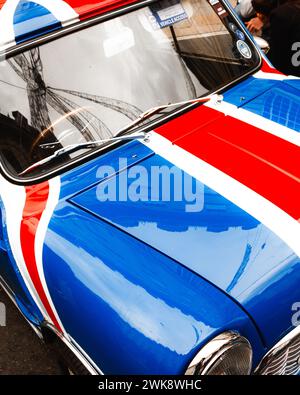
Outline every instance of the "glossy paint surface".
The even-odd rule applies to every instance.
[[[300,90],[300,84],[298,79],[288,79],[283,81],[279,81],[270,79],[262,79],[251,77],[227,92],[224,95],[226,102],[230,103],[256,114],[280,124],[298,132],[300,132],[300,98],[299,94]]]
[[[250,320],[232,301],[210,284],[182,266],[127,234],[65,202],[58,207],[51,221],[45,242],[44,260],[52,263],[45,266],[45,274],[52,298],[63,321],[64,326],[70,334],[93,359],[105,373],[135,374],[142,373],[181,373],[200,346],[215,334],[225,329],[237,328],[251,339],[255,349],[256,361],[262,350],[262,346]]]
[[[115,169],[115,172],[118,172],[143,160],[153,155],[153,153],[150,149],[136,141],[132,141],[117,148],[92,160],[87,163],[77,167],[62,175],[61,179],[62,187],[60,193],[60,198],[65,199],[70,198],[74,195],[97,184],[105,178],[105,174],[98,169],[103,166],[108,166],[107,169]],[[108,175],[113,176],[112,171]]]
[[[7,287],[14,298],[17,305],[30,322],[38,326],[43,321],[43,317],[38,307],[32,297],[25,282],[19,270],[14,257],[8,236],[7,229],[6,218],[7,214],[1,200],[0,202],[1,216],[1,232],[0,241],[1,245],[0,252],[0,282],[4,282],[5,287]]]
[[[38,325],[44,320],[43,305],[54,322],[58,315],[62,325],[60,329],[68,333],[105,373],[182,373],[197,351],[210,339],[225,330],[236,330],[249,339],[254,350],[254,367],[264,353],[292,328],[292,304],[300,299],[300,259],[285,242],[254,216],[194,177],[189,180],[202,197],[198,211],[190,211],[185,208],[190,202],[176,200],[173,193],[168,203],[158,199],[149,202],[150,183],[146,182],[140,187],[140,201],[103,201],[100,194],[111,185],[119,193],[123,174],[140,166],[147,170],[156,167],[174,168],[173,163],[139,142],[132,141],[59,176],[57,187],[58,196],[49,212],[49,224],[41,220],[48,204],[42,185],[33,187],[37,201],[30,202],[30,189],[22,209],[21,232],[23,255],[42,302],[40,308],[35,304],[14,260],[6,230],[5,210],[2,204],[3,230],[0,258],[0,273],[10,285],[26,315]],[[298,146],[289,140],[289,132],[294,135],[300,131],[300,85],[297,79],[280,80],[281,76],[264,65],[264,77],[252,76],[224,93],[224,103],[246,111],[250,119],[242,121],[212,108],[200,106],[158,128],[156,132],[187,152],[233,178],[278,207],[295,221],[299,220],[299,185]],[[69,18],[59,18],[53,11],[54,2],[46,1],[15,2],[14,29],[16,43],[43,33],[132,2],[100,1],[65,1],[70,9]],[[261,130],[252,124],[255,115],[284,127],[285,138],[276,137],[272,130]],[[43,222],[45,239],[38,238],[42,265],[36,262],[36,248],[37,222]],[[102,165],[109,167],[107,174],[98,171]],[[174,187],[174,180],[170,179],[168,186]],[[45,283],[41,282],[40,273],[45,276]]]
[[[50,32],[58,28],[63,27],[60,21],[56,19],[54,15],[46,8],[39,4],[33,2],[23,1],[25,0],[19,2],[16,8],[13,20],[14,28],[15,35],[17,43],[33,38],[46,32]]]
[[[246,105],[250,101],[254,100],[256,96],[260,96],[265,92],[271,89],[278,84],[278,81],[274,79],[262,79],[251,76],[244,81],[236,85],[229,90],[224,93],[224,99],[228,102],[238,107],[242,107]]]
[[[299,259],[288,246],[270,230],[243,211],[207,187],[202,186],[205,193],[205,204],[201,213],[185,214],[183,205],[174,201],[162,208],[161,203],[142,202],[127,204],[120,202],[103,202],[97,204],[96,186],[73,199],[75,203],[166,254],[182,264],[187,266],[228,293],[243,305],[259,325],[266,343],[270,346],[285,332],[291,328],[291,307],[295,300],[299,299]],[[284,95],[284,91],[290,92],[288,84],[274,80],[261,80],[254,78],[249,79],[224,95],[227,101],[241,96],[244,91],[249,95],[242,105],[254,113],[259,108],[269,108],[263,114],[265,118],[276,119],[276,111],[281,110],[273,99],[272,88]],[[202,120],[201,116],[193,117],[190,113],[185,116],[185,130],[180,127],[181,123],[176,121],[178,128],[174,130],[174,142],[183,135],[189,135],[188,130],[193,130],[194,123],[201,126]],[[166,165],[165,161],[158,157],[152,157],[143,162],[143,166]],[[212,113],[211,117],[205,118],[204,124],[211,124],[220,117]],[[299,98],[294,90],[292,100],[296,103]],[[296,131],[297,117],[294,126]],[[113,179],[107,182],[114,183]],[[293,81],[289,81],[291,86]],[[280,320],[276,319],[280,315]]]
[[[179,202],[172,195],[170,202],[148,201],[149,184],[142,186],[140,202],[100,201],[98,192],[114,184],[119,192],[119,180],[125,172],[142,166],[148,170],[156,166],[174,167],[171,163],[138,141],[132,141],[61,175],[59,201],[52,215],[45,238],[43,251],[44,273],[52,301],[65,329],[105,373],[181,373],[194,355],[208,340],[224,330],[237,330],[249,339],[254,349],[254,367],[265,352],[285,333],[291,329],[291,305],[299,299],[300,261],[293,251],[273,232],[247,212],[193,177],[191,181],[203,198],[199,211],[187,213],[185,201]],[[227,103],[236,104],[245,91],[248,95],[239,106],[247,109],[250,114],[257,114],[257,108],[264,108],[263,117],[274,120],[282,109],[272,94],[273,89],[283,99],[284,91],[293,103],[299,100],[292,80],[288,83],[270,79],[261,80],[251,77],[223,95]],[[207,107],[201,106],[159,128],[158,132],[165,133],[176,145],[189,140],[194,149],[204,144],[201,133],[217,125],[216,132],[224,132],[223,114]],[[288,105],[286,111],[290,126],[297,127],[297,113],[293,125]],[[106,175],[99,171],[104,165],[110,169]],[[286,167],[291,158],[281,164]]]
[[[299,90],[295,88],[292,84],[276,84],[272,90],[267,91],[262,95],[251,102],[246,104],[244,108],[263,117],[299,132],[300,132],[300,115]]]
[[[196,189],[203,194],[203,204],[198,212],[185,212],[188,202],[172,200],[168,203],[149,201],[148,192],[148,180],[141,189],[141,202],[101,201],[101,193],[104,189],[98,185],[73,198],[72,202],[158,250],[202,276],[229,294],[245,307],[261,327],[266,342],[271,345],[278,336],[291,326],[291,305],[300,298],[300,290],[296,285],[300,280],[300,261],[289,247],[272,232],[248,214],[209,188],[194,180]],[[172,169],[172,165],[157,155],[139,163],[150,172],[151,166],[165,166]],[[267,300],[267,309],[271,309],[276,317],[280,312],[281,320],[275,326],[265,323],[264,314]],[[118,190],[121,174],[106,181],[106,189],[113,185]],[[276,289],[276,297],[268,299],[272,289]],[[289,292],[292,283],[293,293]]]
[[[300,197],[300,169],[297,165],[299,158],[299,148],[294,145],[260,129],[230,116],[227,116],[205,127],[199,127],[192,131],[191,134],[177,140],[176,145],[208,163],[242,183],[280,208],[296,220],[300,220],[300,208],[298,204]],[[285,198],[286,193],[290,199]],[[281,193],[284,189],[285,194]]]
[[[0,249],[0,284],[4,286],[9,289],[11,295],[14,299],[17,305],[26,318],[34,325],[39,326],[43,319],[41,314],[38,309],[31,297],[25,284],[23,279],[15,265],[12,263],[13,259],[11,255],[9,256],[6,249]]]

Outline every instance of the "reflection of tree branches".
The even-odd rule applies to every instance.
[[[110,98],[102,96],[94,95],[86,93],[70,90],[49,87],[49,89],[66,93],[75,96],[79,97],[98,104],[115,111],[121,113],[131,120],[135,120],[142,112],[140,109],[135,106],[120,100]]]
[[[31,125],[38,130],[45,130],[43,129],[51,130],[51,122],[46,101],[46,87],[42,75],[42,65],[30,63],[24,54],[16,55],[16,56],[8,61],[10,65],[17,74],[26,84],[28,98],[31,118]],[[35,59],[38,64],[39,55],[35,52],[31,57],[32,62]]]
[[[15,65],[16,62],[18,66],[17,60],[17,56],[15,56],[14,61],[15,59],[15,63],[10,59],[8,59],[8,62],[11,67],[20,78],[26,82],[26,81],[21,70]]]
[[[16,88],[20,89],[25,91],[26,89],[26,88],[16,85],[0,79],[0,82],[13,87]]]
[[[90,125],[97,135],[102,134],[100,135],[104,138],[108,138],[112,137],[112,134],[110,130],[101,120],[88,110],[85,108],[80,108],[80,111],[75,115],[84,119],[86,123],[84,130]],[[55,97],[62,102],[65,106],[69,107],[71,111],[77,110],[79,109],[77,104],[71,100],[58,94],[54,92],[49,88],[46,90],[51,93],[52,97]]]
[[[85,128],[85,122],[77,115],[79,114],[72,114],[71,111],[70,107],[65,104],[54,94],[50,91],[48,89],[47,94],[47,103],[56,111],[60,114],[65,117],[65,119],[69,121],[77,130],[82,131],[84,138],[88,141],[93,139],[93,137],[89,129]]]
[[[53,125],[50,119],[48,106],[54,109],[57,113],[61,115],[75,127],[80,132],[87,141],[93,140],[95,134],[105,138],[113,136],[110,130],[100,119],[85,108],[78,105],[73,101],[65,97],[57,92],[61,92],[87,100],[122,114],[131,120],[136,119],[142,112],[139,108],[123,101],[76,91],[56,88],[46,86],[43,76],[43,66],[40,55],[39,49],[35,48],[24,54],[20,54],[8,60],[8,63],[18,76],[25,82],[29,103],[31,119],[31,125],[41,132],[41,137],[43,137],[42,131],[53,132]]]

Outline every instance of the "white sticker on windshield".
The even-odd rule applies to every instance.
[[[188,19],[188,16],[180,1],[181,0],[166,0],[162,3],[154,4],[149,7],[151,11],[152,15],[151,22],[154,28],[163,28],[174,24],[183,20]]]
[[[237,48],[239,52],[244,58],[249,59],[252,57],[252,53],[250,47],[244,41],[240,40],[238,40],[236,44]]]

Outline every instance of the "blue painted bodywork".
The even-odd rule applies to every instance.
[[[140,201],[135,203],[99,201],[99,191],[115,183],[117,194],[120,176],[140,163],[146,168],[172,165],[138,142],[131,142],[62,176],[61,201],[50,223],[44,253],[44,261],[52,261],[54,266],[45,266],[46,277],[51,289],[51,295],[64,318],[63,323],[76,341],[83,346],[106,373],[181,373],[193,355],[208,340],[224,330],[235,329],[249,338],[254,350],[254,367],[265,352],[292,328],[291,305],[300,298],[300,260],[286,244],[261,223],[214,191],[203,185],[198,186],[204,193],[204,205],[200,213],[186,213],[184,203],[173,200],[166,205],[162,202]],[[241,105],[255,113],[262,109],[264,117],[273,120],[282,120],[282,106],[278,106],[278,101],[288,99],[293,104],[300,101],[292,80],[287,84],[274,80],[259,80],[251,77],[224,94],[225,100],[233,103],[247,91],[246,98]],[[299,113],[285,111],[289,126],[298,131]],[[97,171],[102,164],[117,170],[106,177]],[[80,309],[80,326],[74,309]],[[146,186],[141,192],[148,196],[149,191]],[[112,354],[111,343],[117,351]]]
[[[201,345],[216,334],[224,330],[237,328],[250,339],[256,348],[256,364],[262,353],[262,346],[254,326],[245,313],[231,300],[209,283],[169,258],[125,233],[73,206],[66,203],[58,207],[51,221],[45,244],[44,259],[53,264],[45,266],[45,274],[49,287],[52,291],[51,295],[66,328],[70,334],[93,359],[105,374],[175,374],[182,373]],[[80,315],[80,326],[78,321]]]
[[[43,320],[43,316],[33,299],[18,268],[11,250],[9,238],[7,232],[5,217],[6,215],[2,200],[0,198],[0,272],[0,284],[2,283],[9,291],[10,295],[14,298],[15,302],[22,313],[30,323],[39,327]]]
[[[137,202],[121,201],[101,201],[103,188],[99,184],[70,200],[79,207],[108,222],[182,264],[228,293],[246,309],[262,330],[266,344],[270,347],[291,325],[291,307],[295,300],[300,299],[300,290],[297,286],[300,281],[300,260],[286,244],[262,224],[214,191],[203,185],[198,185],[198,190],[204,192],[204,205],[200,212],[185,212],[188,202],[172,200],[166,204],[161,201],[149,201],[147,184],[142,187],[141,200]],[[141,163],[150,172],[152,166],[167,166],[172,169],[172,165],[156,154]],[[280,310],[281,319],[275,326],[265,323],[265,306],[268,299],[267,307],[276,317]],[[113,184],[118,188],[122,173],[105,181],[107,189]],[[272,288],[276,297],[268,300]],[[200,184],[198,181],[194,180],[195,184]]]
[[[300,116],[299,95],[300,85],[298,79],[289,79],[284,81],[280,81],[269,79],[262,79],[251,77],[241,84],[238,85],[224,94],[224,99],[228,102],[242,108],[287,127],[300,133]]]
[[[261,223],[214,191],[192,178],[193,185],[205,194],[201,212],[185,212],[185,203],[173,199],[167,203],[160,201],[142,201],[149,193],[148,185],[141,189],[141,201],[133,203],[118,201],[99,201],[99,192],[103,191],[103,186],[115,183],[117,192],[120,178],[123,173],[141,164],[146,168],[172,165],[138,141],[132,141],[69,171],[61,176],[60,200],[54,212],[46,235],[43,256],[45,276],[52,299],[67,332],[85,351],[104,373],[182,373],[194,355],[209,339],[226,330],[236,330],[249,339],[254,351],[254,368],[265,353],[291,328],[291,307],[295,300],[300,300],[300,260],[287,245]],[[250,78],[224,94],[225,100],[233,103],[247,91],[247,96],[241,105],[255,113],[264,107],[264,117],[274,120],[283,108],[278,106],[279,94],[287,97],[294,103],[298,100],[291,80],[288,84],[272,80],[263,81]],[[4,273],[3,275],[17,292],[26,292],[20,278],[13,278]],[[32,322],[37,322],[40,315],[33,303],[27,299],[27,310],[33,312]],[[99,173],[99,167],[104,165],[113,168],[116,172]],[[295,119],[289,118],[289,126],[298,124],[298,113]],[[274,101],[273,88],[277,95]]]
[[[19,2],[14,15],[14,28],[16,40],[17,44],[27,40],[32,39],[45,33],[51,32],[52,30],[56,30],[62,26],[61,22],[58,21],[47,9],[36,3],[24,0]]]
[[[203,194],[203,206],[199,212],[185,212],[187,202],[177,201],[173,195],[170,202],[149,201],[149,183],[140,190],[141,200],[136,202],[122,201],[101,201],[103,187],[115,186],[117,194],[123,173],[141,164],[148,169],[152,166],[173,166],[137,141],[132,141],[83,164],[61,175],[60,199],[49,224],[43,252],[44,272],[50,294],[64,327],[68,333],[106,374],[157,373],[182,373],[199,349],[213,337],[226,330],[235,330],[248,338],[254,351],[253,367],[257,365],[263,355],[287,332],[291,330],[291,309],[294,302],[300,300],[300,260],[286,244],[260,222],[213,190],[192,178],[192,182]],[[224,93],[224,100],[299,132],[300,128],[300,80],[259,79],[251,76]],[[22,311],[37,326],[42,324],[42,315],[34,303],[13,260],[3,219],[3,231],[0,255],[0,274],[10,286]],[[99,174],[99,167],[104,165],[114,169],[106,174]],[[43,9],[39,9],[41,18],[50,17]],[[16,22],[16,26],[23,24],[21,17]]]

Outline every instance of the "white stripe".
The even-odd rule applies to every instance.
[[[0,24],[1,28],[0,33],[0,43],[1,51],[15,44],[15,40],[14,25],[13,21],[16,8],[20,0],[7,0],[3,6],[0,12]]]
[[[45,209],[40,219],[35,238],[35,255],[37,267],[40,279],[45,293],[48,301],[55,316],[62,330],[66,333],[64,329],[54,305],[51,297],[49,291],[45,278],[43,266],[43,252],[44,242],[49,223],[53,214],[55,208],[58,202],[60,193],[60,178],[56,176],[56,178],[49,180],[49,195]]]
[[[177,146],[155,132],[151,132],[148,139],[143,143],[156,153],[209,187],[248,213],[266,226],[278,236],[300,257],[300,223],[294,219],[278,207],[252,190],[231,177],[200,159]]]
[[[205,103],[205,106],[221,112],[234,118],[256,127],[264,131],[276,136],[289,142],[297,146],[300,146],[300,133],[294,130],[263,117],[245,109],[241,108],[229,103],[224,101],[220,102],[213,102],[209,101],[211,102]]]
[[[52,321],[44,307],[42,302],[36,290],[28,272],[22,251],[20,235],[21,223],[24,208],[26,200],[26,193],[24,187],[17,186],[7,181],[2,177],[0,177],[0,194],[4,207],[4,211],[1,215],[5,215],[3,222],[6,226],[9,244],[12,254],[28,290],[39,309],[46,320],[52,324]]]
[[[287,76],[283,74],[279,74],[270,72],[265,72],[261,70],[260,70],[254,74],[253,73],[253,77],[261,79],[268,79],[281,81],[285,80],[296,79],[296,80],[300,78],[292,75]]]

